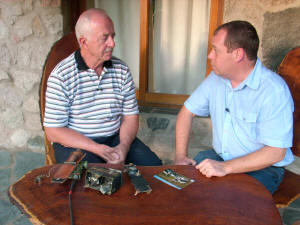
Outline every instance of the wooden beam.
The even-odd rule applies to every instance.
[[[209,35],[208,40],[208,51],[207,53],[208,55],[211,50],[212,46],[211,47],[211,42],[215,29],[223,23],[224,4],[224,0],[211,0],[210,15]],[[206,76],[211,72],[212,68],[210,62],[210,61],[207,57]]]
[[[148,38],[149,34],[148,32],[149,18],[149,4],[150,6],[149,0],[140,0],[140,66],[139,73],[140,71],[139,82],[139,100],[143,102],[145,99],[145,95],[148,90],[148,62],[149,42]]]

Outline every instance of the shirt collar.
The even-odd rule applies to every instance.
[[[79,71],[82,71],[90,69],[86,64],[84,61],[84,60],[81,55],[80,50],[77,50],[75,53],[75,60],[77,64],[77,67]],[[113,64],[111,60],[107,60],[109,61],[105,61],[103,65],[104,67],[109,68],[113,66]]]
[[[242,88],[246,85],[251,88],[255,90],[259,87],[260,81],[261,79],[260,72],[259,72],[261,68],[262,64],[259,58],[257,58],[256,63],[253,69],[246,79],[240,86]]]

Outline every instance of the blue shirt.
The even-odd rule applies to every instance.
[[[256,64],[253,70],[243,82],[237,87],[233,89],[229,80],[218,76],[213,72],[208,76],[186,101],[184,105],[192,113],[199,116],[210,116],[212,121],[213,133],[213,148],[224,160],[228,160],[249,154],[265,146],[269,146],[281,148],[287,148],[285,158],[281,161],[274,164],[274,166],[284,166],[290,164],[294,159],[293,155],[290,149],[292,145],[293,129],[293,118],[294,104],[288,87],[283,79],[277,74],[264,67],[258,58]]]

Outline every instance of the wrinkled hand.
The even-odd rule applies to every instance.
[[[102,147],[98,149],[97,155],[104,159],[106,162],[111,161],[115,161],[120,159],[119,153],[116,150],[116,149],[110,147],[105,145],[102,146]]]
[[[113,149],[115,155],[116,153],[118,157],[111,160],[107,160],[107,163],[112,164],[124,164],[128,150],[129,149],[125,146],[121,144],[120,144],[110,149]]]
[[[177,165],[196,165],[196,161],[186,156],[176,156],[174,164]]]
[[[228,173],[226,170],[226,168],[224,162],[221,162],[209,159],[206,159],[204,160],[196,166],[196,169],[199,169],[200,173],[201,173],[207,177],[217,176],[220,177],[227,175]]]

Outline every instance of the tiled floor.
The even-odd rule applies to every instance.
[[[9,200],[7,193],[7,189],[9,185],[15,182],[20,178],[27,172],[35,168],[40,167],[44,165],[44,155],[40,153],[26,152],[9,152],[0,150],[0,225],[30,225],[31,223]],[[300,225],[300,198],[293,202],[290,206],[284,209],[278,209],[283,219],[284,225]],[[295,162],[291,167],[296,173],[300,167],[299,162]]]

